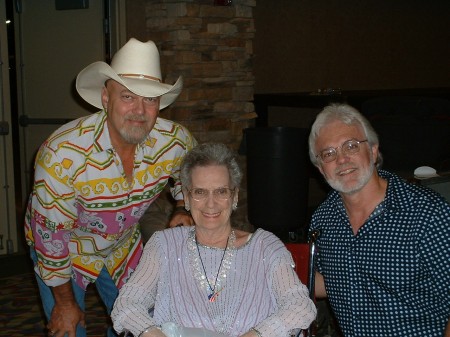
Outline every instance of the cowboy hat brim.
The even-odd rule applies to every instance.
[[[102,89],[105,85],[106,81],[110,79],[114,80],[124,86],[134,94],[145,97],[160,97],[160,108],[161,110],[168,106],[176,100],[182,89],[183,83],[181,75],[174,85],[165,84],[158,81],[145,78],[134,77],[130,78],[119,76],[107,63],[99,61],[91,64],[82,70],[78,75],[76,81],[76,88],[81,97],[90,104],[101,109],[103,108],[101,97]]]

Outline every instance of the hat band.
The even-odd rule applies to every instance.
[[[121,77],[133,77],[143,79],[147,79],[155,81],[161,82],[161,79],[154,77],[142,74],[117,74]]]

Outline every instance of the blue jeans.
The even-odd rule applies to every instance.
[[[108,315],[111,313],[115,299],[117,298],[118,290],[110,275],[104,266],[95,283],[99,295],[106,307]],[[55,303],[51,288],[43,282],[39,275],[35,274],[45,315],[48,321],[49,320]],[[75,299],[82,311],[85,311],[85,290],[81,288],[72,280],[72,287]],[[76,332],[76,337],[87,337],[86,329],[78,325]],[[112,327],[108,327],[107,334],[108,337],[117,337],[117,336]],[[30,248],[30,254],[35,265],[37,261],[37,257],[33,248]],[[90,318],[86,317],[87,324]]]

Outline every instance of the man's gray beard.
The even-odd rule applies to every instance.
[[[134,126],[127,129],[122,129],[121,128],[120,133],[122,137],[127,143],[132,144],[139,144],[143,142],[147,137],[149,133],[149,132],[146,127],[140,127]]]
[[[374,161],[372,153],[370,155],[370,164],[365,170],[360,178],[358,182],[355,186],[351,186],[347,188],[345,188],[343,183],[336,179],[330,180],[332,179],[327,179],[327,183],[335,190],[340,193],[347,194],[351,194],[355,193],[359,191],[367,184],[371,177],[375,169]]]

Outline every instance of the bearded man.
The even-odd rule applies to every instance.
[[[102,110],[94,114],[74,120],[56,130],[42,145],[36,157],[34,183],[26,212],[25,229],[45,314],[48,320],[48,336],[86,337],[85,308],[85,290],[90,283],[94,283],[109,314],[119,291],[134,270],[142,253],[143,245],[139,224],[141,217],[171,179],[171,192],[177,206],[169,225],[191,225],[193,221],[189,213],[185,211],[179,176],[180,164],[186,153],[196,145],[196,141],[185,127],[177,123],[159,117],[159,111],[173,103],[182,89],[181,76],[173,86],[162,82],[159,53],[153,41],[142,42],[131,38],[114,56],[110,65],[103,62],[95,62],[78,73],[76,84],[77,91],[84,100]],[[113,329],[109,327],[107,336],[115,336]]]
[[[310,229],[321,233],[316,241],[317,251],[316,297],[328,297],[342,332],[346,337],[417,336],[442,337],[449,336],[450,298],[450,206],[444,197],[431,190],[416,184],[409,183],[392,173],[379,169],[382,162],[377,134],[364,116],[351,106],[344,104],[332,104],[319,113],[312,127],[309,139],[310,159],[333,189],[325,200],[313,214]]]

